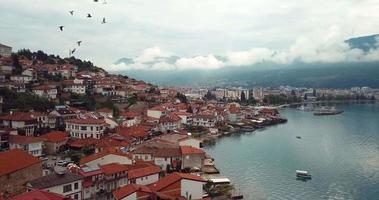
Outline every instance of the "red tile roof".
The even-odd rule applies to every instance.
[[[93,138],[88,137],[90,138],[80,139],[71,139],[69,142],[69,146],[72,147],[77,148],[81,148],[85,146],[95,145],[96,144],[100,142],[100,140]]]
[[[120,200],[136,192],[148,193],[150,193],[152,192],[149,187],[142,185],[133,184],[129,184],[129,185],[124,186],[114,191],[113,192],[113,196],[114,196],[116,200]],[[137,194],[137,199],[138,197],[138,193]]]
[[[9,150],[4,152],[0,152],[0,176],[14,172],[28,167],[38,163],[42,163],[40,159],[31,155],[26,152],[19,149],[12,149],[14,150]]]
[[[91,124],[89,125],[95,124],[99,125],[100,124],[105,124],[107,123],[103,120],[101,119],[97,119],[90,118],[86,119],[72,119],[64,121],[67,123],[80,124]]]
[[[33,191],[24,193],[11,198],[11,200],[73,200],[72,198],[58,194],[41,190],[35,190]]]
[[[15,113],[3,116],[0,117],[0,120],[15,121],[31,121],[35,120],[31,115],[30,113],[24,112],[15,112]]]
[[[165,109],[161,106],[157,105],[159,106],[155,106],[149,109],[150,110],[162,111],[162,113]]]
[[[110,155],[114,155],[123,156],[128,158],[132,160],[132,156],[128,153],[121,152],[120,150],[114,149],[108,149],[99,152],[82,158],[80,162],[80,164],[84,164],[90,162],[99,158],[106,157],[104,156]]]
[[[25,136],[17,135],[10,135],[9,138],[9,142],[15,144],[28,144],[42,142],[44,141],[44,139],[36,137]]]
[[[101,139],[99,143],[98,143],[94,145],[98,148],[117,147],[126,147],[130,145],[131,144],[127,141],[121,141],[107,137],[108,138],[105,138]]]
[[[113,110],[108,108],[102,108],[95,111],[99,112],[108,113],[113,113]]]
[[[205,152],[201,149],[189,146],[181,146],[180,149],[181,147],[181,152],[183,155],[196,154],[205,154]]]
[[[142,168],[132,169],[128,171],[128,179],[133,179],[141,177],[143,177],[151,175],[160,173],[161,171],[160,167],[156,166],[147,166]]]
[[[117,163],[111,163],[109,164],[100,166],[100,168],[105,175],[111,175],[117,173],[128,171],[130,167],[130,165],[125,165]]]
[[[183,179],[196,181],[201,182],[206,182],[202,177],[190,174],[181,173],[175,172],[161,179],[154,183],[149,185],[149,187],[152,191],[157,192],[158,192],[167,187]]]
[[[120,113],[120,116],[127,118],[134,118],[139,116],[139,114],[135,112],[124,112]]]
[[[60,131],[54,131],[50,132],[39,137],[45,139],[47,141],[57,143],[55,142],[60,142],[65,140],[68,139],[68,136],[66,132]]]
[[[151,128],[148,126],[141,125],[138,125],[130,127],[127,128],[119,127],[117,131],[117,133],[126,137],[143,138],[144,138],[150,135],[149,134]]]

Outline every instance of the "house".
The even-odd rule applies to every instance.
[[[76,80],[66,80],[63,82],[64,88],[63,90],[66,92],[69,92],[77,94],[86,94],[86,86],[87,85],[83,84],[83,80],[79,81],[81,80],[74,79]]]
[[[133,184],[146,185],[153,183],[157,181],[158,181],[160,172],[162,171],[160,167],[153,165],[152,166],[148,166],[139,168],[131,169],[128,172],[128,178],[129,184]]]
[[[33,82],[35,80],[37,80],[37,74],[36,70],[35,70],[32,68],[27,68],[29,69],[25,69],[22,73],[22,75],[24,75],[32,77]]]
[[[147,110],[147,116],[150,117],[159,119],[162,115],[166,114],[165,109],[161,106],[156,106]]]
[[[74,199],[55,193],[42,190],[33,190],[35,191],[26,192],[16,196],[15,196],[9,199],[11,200],[74,200]]]
[[[95,111],[98,113],[103,117],[109,118],[113,118],[113,110],[108,108],[102,108]]]
[[[180,129],[181,125],[181,118],[179,116],[169,113],[171,114],[166,115],[161,117],[159,121],[159,130],[163,132],[176,130]]]
[[[151,127],[143,125],[137,125],[129,127],[126,128],[122,127],[118,127],[116,131],[117,133],[118,134],[131,139],[135,141],[133,142],[139,143],[149,138],[151,134]]]
[[[44,145],[43,152],[47,154],[56,154],[61,148],[67,144],[69,138],[66,132],[60,131],[53,131],[51,132],[50,132],[39,137],[43,139],[44,139]]]
[[[137,148],[133,151],[134,158],[137,159],[141,159],[145,161],[154,161],[154,164],[161,167],[161,169],[162,169],[166,170],[168,167],[173,168],[181,167],[181,160],[182,156],[181,155],[180,149],[179,147],[174,145],[172,146],[168,146],[160,145],[159,147],[155,146],[151,146],[150,144],[146,144]]]
[[[217,118],[215,116],[211,115],[200,114],[198,115],[193,116],[192,123],[193,126],[200,126],[208,128],[215,127],[217,120]]]
[[[116,148],[121,150],[126,149],[130,146],[130,142],[128,140],[122,139],[116,139],[109,137],[105,138],[102,138],[99,142],[95,144],[95,153],[105,150],[109,149],[110,148]]]
[[[180,148],[182,156],[182,169],[188,168],[191,169],[196,169],[201,170],[203,167],[203,165],[205,157],[205,153],[202,149],[189,146],[181,146]]]
[[[12,75],[10,78],[11,81],[21,83],[28,83],[32,81],[33,81],[33,76],[23,75]]]
[[[28,190],[29,191],[38,190],[42,190],[66,196],[77,200],[82,199],[82,181],[83,177],[79,174],[74,173],[67,171],[57,172],[44,176],[28,181],[26,185]]]
[[[12,53],[12,47],[5,45],[0,43],[0,56],[3,57],[10,57]]]
[[[42,161],[38,158],[33,156],[22,150],[18,149],[9,150],[4,152],[0,152],[0,193],[6,192],[12,195],[16,195],[26,191],[25,184],[29,181],[42,176]]]
[[[182,134],[176,133],[172,133],[170,134],[165,134],[158,137],[161,140],[167,141],[172,143],[177,144],[180,146],[189,146],[197,148],[201,148],[201,141],[198,139],[194,138],[189,134]]]
[[[47,128],[45,127],[56,128],[54,127],[49,126],[49,118],[48,114],[40,112],[32,111],[29,112],[29,113],[31,117],[37,120],[37,128]]]
[[[81,158],[80,163],[81,165],[94,166],[100,166],[109,164],[113,163],[126,164],[131,165],[133,162],[133,157],[129,153],[125,153],[119,150],[113,149],[108,149],[103,151]]]
[[[128,185],[121,187],[113,191],[113,198],[116,200],[144,200],[151,199],[152,193],[151,189],[148,186],[135,184],[128,184]]]
[[[66,125],[66,131],[70,134],[72,138],[85,138],[89,137],[97,139],[100,139],[103,135],[105,130],[108,126],[105,122],[104,120],[100,119],[89,118],[87,119],[70,119],[65,121]]]
[[[33,135],[35,130],[38,125],[37,121],[36,119],[32,117],[30,113],[22,112],[16,112],[8,115],[2,116],[1,115],[0,120],[2,120],[3,124],[3,126],[24,131],[26,136],[31,136]]]
[[[178,173],[176,172],[169,175],[148,186],[151,190],[159,195],[166,195],[174,199],[181,198],[197,200],[199,199],[203,199],[203,186],[206,182],[202,177],[190,174]]]
[[[173,112],[169,114],[173,114],[181,118],[181,123],[184,124],[191,124],[192,122],[192,115],[193,115],[192,113],[184,112]]]
[[[70,119],[74,119],[77,118],[77,113],[76,113],[71,109],[70,108],[65,106],[60,106],[62,107],[58,107],[54,110],[49,113],[49,126],[52,127],[61,127],[65,125],[65,121]]]
[[[10,149],[21,149],[36,157],[38,157],[42,155],[43,139],[36,137],[25,136],[15,135],[10,135],[9,138],[9,143]]]
[[[33,93],[37,95],[38,96],[43,97],[49,99],[56,99],[57,97],[58,92],[55,86],[53,85],[39,85],[41,86],[37,86],[32,89]]]
[[[122,122],[122,126],[129,127],[136,125],[138,125],[141,121],[141,115],[135,112],[123,112],[121,113],[119,118],[120,118]]]

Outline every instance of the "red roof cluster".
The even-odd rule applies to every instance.
[[[141,168],[133,169],[129,170],[128,173],[128,180],[133,179],[141,177],[143,177],[155,174],[162,172],[161,171],[160,167],[153,165],[155,166],[149,166]]]
[[[196,181],[201,182],[206,182],[202,177],[190,174],[181,173],[175,172],[165,177],[150,185],[149,186],[150,189],[155,192],[158,192],[171,185],[183,179]]]
[[[42,142],[43,140],[42,138],[26,136],[16,135],[10,135],[9,138],[9,142],[15,144],[28,144]]]
[[[24,193],[11,198],[8,200],[73,200],[72,198],[58,194],[41,190],[35,190],[33,191]]]
[[[15,113],[3,116],[0,117],[0,120],[15,121],[31,121],[35,120],[31,115],[30,113],[24,112],[15,112]]]
[[[128,153],[125,153],[121,151],[114,148],[115,149],[110,149],[104,150],[94,154],[92,154],[81,159],[80,163],[83,164],[90,162],[99,158],[101,158],[108,155],[117,155],[126,157],[132,160],[132,156]]]
[[[127,165],[116,163],[111,163],[106,165],[100,166],[100,168],[105,175],[111,175],[117,173],[124,172],[129,170],[129,165]]]
[[[205,152],[201,149],[189,146],[181,146],[180,149],[181,149],[181,153],[184,155],[195,154],[205,154]]]
[[[136,192],[137,192],[137,198],[140,198],[141,196],[150,194],[152,192],[149,187],[142,185],[133,184],[129,184],[125,186],[118,189],[113,192],[113,194],[116,200],[120,200]]]
[[[151,128],[148,126],[140,125],[136,125],[126,128],[118,128],[117,133],[126,137],[141,138],[143,138],[149,136],[150,130]]]

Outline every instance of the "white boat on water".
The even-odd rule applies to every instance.
[[[296,170],[296,177],[298,178],[307,179],[311,179],[311,176],[308,171],[298,170]]]

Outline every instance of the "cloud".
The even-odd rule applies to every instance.
[[[181,58],[177,60],[175,64],[178,68],[179,69],[204,69],[216,69],[224,66],[224,63],[216,58],[215,56],[210,54],[211,55],[203,56],[198,56],[187,58]]]
[[[220,57],[210,54],[204,56],[182,57],[176,57],[171,53],[162,53],[167,52],[157,47],[145,49],[142,54],[133,59],[134,63],[121,65],[116,68],[120,70],[174,70],[197,69],[216,69],[224,67],[243,66],[254,66],[255,64],[267,62],[281,64],[289,64],[295,61],[307,63],[313,63],[317,62],[326,63],[351,62],[372,61],[379,61],[379,50],[378,48],[365,52],[360,49],[350,47],[345,41],[345,36],[338,27],[333,26],[325,31],[320,30],[312,33],[306,36],[302,36],[296,39],[293,45],[284,50],[275,50],[267,48],[254,48],[244,51],[229,51]],[[115,68],[113,64],[113,69]]]

